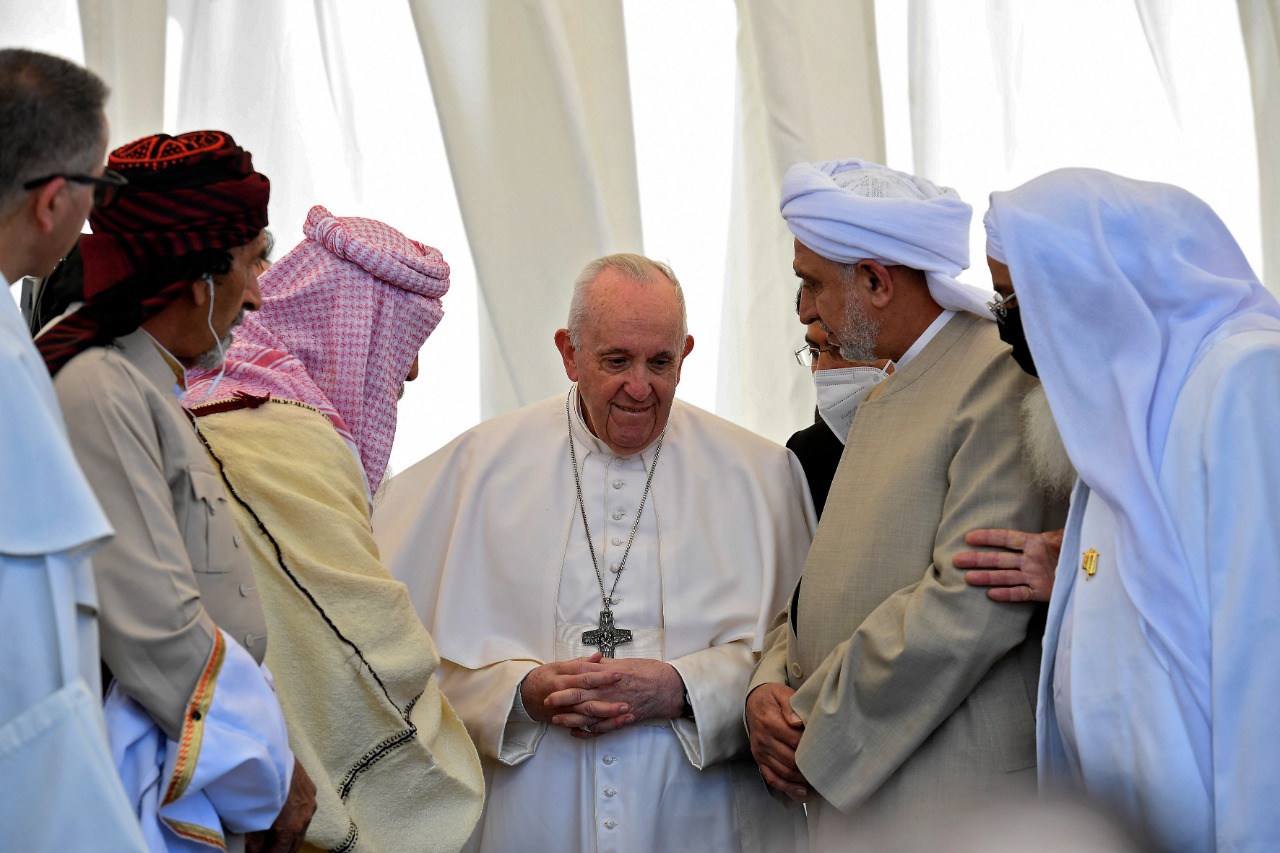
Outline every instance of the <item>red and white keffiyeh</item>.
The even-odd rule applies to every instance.
[[[306,403],[324,412],[358,453],[371,494],[375,493],[385,472],[395,434],[398,396],[416,354],[444,315],[439,299],[449,290],[449,267],[438,250],[410,239],[384,223],[357,217],[337,218],[319,204],[310,210],[303,229],[306,238],[259,278],[264,307],[247,315],[235,332],[216,400],[269,396]],[[185,402],[191,407],[216,401],[203,399],[217,371],[191,372]]]

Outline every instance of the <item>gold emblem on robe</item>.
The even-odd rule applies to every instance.
[[[1082,562],[1081,567],[1088,577],[1093,577],[1096,573],[1099,554],[1095,549],[1091,548],[1082,554]]]

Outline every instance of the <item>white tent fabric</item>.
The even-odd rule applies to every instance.
[[[1280,0],[1237,0],[1246,54],[1250,70],[1253,110],[1259,167],[1263,269],[1257,270],[1273,292],[1280,291]]]
[[[648,15],[672,31],[688,24],[680,5],[647,0],[315,0],[309,3],[181,0],[9,0],[0,3],[0,44],[44,49],[89,64],[112,84],[113,146],[149,132],[217,127],[232,131],[273,179],[272,224],[281,252],[294,244],[309,205],[321,202],[340,214],[374,216],[442,249],[455,271],[446,320],[424,350],[424,374],[405,398],[395,465],[407,465],[480,419],[558,390],[565,382],[548,335],[564,321],[568,283],[586,259],[610,251],[645,249],[669,258],[668,240],[641,242],[641,224],[655,192],[637,167],[636,131],[653,134],[651,116],[637,129],[633,104],[706,98],[698,74],[638,97],[638,69],[664,58],[634,54],[629,25]],[[1195,0],[1030,4],[1001,0],[737,0],[736,124],[720,155],[698,155],[733,175],[729,204],[664,186],[664,205],[683,204],[713,219],[694,249],[711,260],[686,287],[722,281],[722,312],[694,328],[700,403],[776,440],[808,421],[813,399],[807,372],[788,362],[803,333],[793,314],[790,240],[777,210],[780,177],[791,162],[851,156],[879,160],[954,187],[980,211],[988,194],[1062,165],[1084,165],[1185,185],[1219,210],[1251,259],[1276,289],[1280,250],[1280,112],[1269,108],[1280,88],[1280,0]],[[687,38],[683,50],[728,67],[735,59]],[[974,226],[970,282],[983,283],[981,229]],[[687,118],[660,129],[678,141],[691,123]]]
[[[738,56],[739,78],[733,183],[716,404],[718,413],[773,439],[783,442],[794,430],[811,423],[815,393],[808,371],[799,370],[787,351],[802,344],[803,330],[795,316],[794,295],[798,283],[791,271],[792,239],[778,211],[782,176],[796,162],[855,157],[881,162],[884,154],[873,0],[813,0],[801,4],[787,0],[737,0],[739,23]]]
[[[480,358],[482,415],[487,418],[562,391],[566,382],[550,339],[567,318],[569,284],[587,261],[612,252],[643,250],[621,0],[410,0],[475,261],[481,296]]]

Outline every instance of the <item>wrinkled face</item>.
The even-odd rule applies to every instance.
[[[880,324],[867,313],[861,291],[850,278],[844,265],[821,256],[795,239],[793,269],[801,281],[799,305],[800,320],[806,324],[817,322],[826,334],[829,346],[839,351],[839,356],[849,362],[867,362],[877,359],[877,342]]]
[[[251,242],[231,250],[232,264],[229,273],[215,276],[214,300],[212,316],[212,325],[219,337],[226,337],[234,326],[239,324],[245,310],[257,310],[263,304],[258,282],[258,272],[267,252],[267,239],[264,231]]]
[[[852,366],[852,363],[842,359],[836,348],[830,345],[827,333],[822,328],[819,322],[815,321],[808,324],[805,336],[805,341],[811,352],[816,355],[812,362],[812,371],[835,369]]]
[[[693,338],[681,335],[681,312],[674,287],[667,281],[635,282],[617,270],[605,269],[593,282],[587,298],[588,309],[580,334],[580,347],[575,348],[566,330],[560,330],[556,338],[568,377],[578,385],[584,417],[590,430],[618,455],[638,453],[659,437],[668,420],[684,357],[692,350]]]

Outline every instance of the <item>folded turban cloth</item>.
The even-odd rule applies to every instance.
[[[334,216],[321,205],[310,210],[304,226],[305,239],[260,277],[263,308],[248,315],[236,330],[215,400],[205,400],[216,372],[191,372],[185,404],[198,414],[229,408],[218,401],[270,396],[305,403],[324,413],[358,454],[371,495],[376,493],[386,468],[396,428],[398,396],[415,357],[444,314],[439,299],[448,291],[450,269],[438,250],[412,240],[388,225],[369,219]]]
[[[108,167],[126,176],[129,184],[110,190],[88,217],[93,233],[81,237],[79,245],[84,267],[84,305],[40,337],[39,347],[52,374],[83,349],[130,332],[165,309],[197,273],[179,260],[194,253],[229,250],[252,242],[266,226],[270,185],[267,178],[254,170],[251,156],[227,134],[217,131],[197,131],[174,137],[163,134],[149,136],[114,150],[108,158]]]
[[[983,219],[984,229],[987,237],[986,248],[986,253],[990,258],[1003,264],[1008,264],[1007,257],[995,218],[994,210],[989,207]]]
[[[972,208],[952,189],[937,186],[927,180],[861,160],[852,159],[811,164],[803,163],[790,167],[783,180],[781,212],[790,230],[802,244],[825,258],[844,264],[870,259],[889,265],[901,265],[924,272],[933,298],[941,307],[992,317],[986,306],[994,293],[960,282],[954,277],[969,266],[968,245]]]

